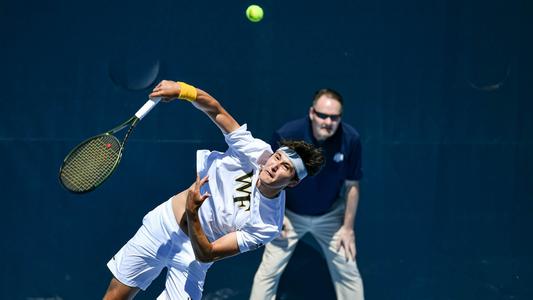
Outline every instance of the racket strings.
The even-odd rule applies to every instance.
[[[103,135],[94,138],[81,145],[72,152],[65,160],[61,173],[61,180],[67,189],[77,192],[83,192],[91,189],[98,185],[110,175],[115,167],[120,157],[121,149],[121,144],[113,135]]]

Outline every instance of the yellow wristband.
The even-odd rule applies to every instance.
[[[178,98],[179,99],[186,100],[192,102],[196,100],[197,96],[197,89],[193,86],[183,82],[176,82],[179,84],[180,88],[180,92]]]

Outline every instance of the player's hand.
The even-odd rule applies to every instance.
[[[163,80],[154,88],[152,92],[149,96],[152,99],[157,97],[161,97],[161,100],[165,102],[169,102],[173,100],[177,99],[180,93],[180,87],[178,83],[173,81],[167,80]]]
[[[345,257],[347,261],[351,259],[355,261],[356,251],[355,236],[354,229],[350,228],[341,227],[336,234],[338,238],[336,246],[337,252],[342,248]]]
[[[199,174],[197,174],[196,182],[188,189],[186,205],[187,210],[194,212],[198,210],[202,204],[210,195],[210,194],[206,192],[203,194],[200,193],[200,189],[208,180],[208,176],[203,177],[205,178],[200,179]]]

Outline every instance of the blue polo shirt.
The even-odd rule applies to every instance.
[[[345,180],[359,181],[362,177],[362,163],[361,159],[362,155],[360,137],[357,131],[349,125],[343,122],[339,126],[335,134],[331,137],[320,143],[315,139],[312,132],[311,122],[308,117],[288,122],[275,132],[270,143],[274,151],[279,147],[278,142],[282,140],[303,140],[316,146],[321,147],[326,160],[326,163],[320,172],[314,176],[308,176],[294,188],[288,188],[286,191],[286,208],[295,213],[305,215],[322,215],[330,211],[334,202],[339,198]]]

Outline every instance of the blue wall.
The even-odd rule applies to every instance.
[[[262,23],[247,22],[243,12],[250,3],[243,1],[65,1],[4,0],[0,2],[0,112],[0,140],[2,224],[0,299],[97,299],[103,294],[110,278],[105,262],[132,236],[147,211],[191,183],[195,175],[195,148],[225,149],[220,131],[202,114],[184,102],[160,105],[142,121],[131,137],[119,170],[101,187],[88,195],[73,195],[61,188],[56,175],[63,158],[80,140],[106,130],[132,115],[145,101],[154,81],[173,79],[187,81],[212,93],[242,123],[247,123],[257,137],[266,138],[285,121],[305,114],[315,89],[333,86],[346,98],[344,120],[358,128],[363,138],[365,175],[356,227],[359,263],[368,299],[533,299],[532,219],[533,125],[532,59],[533,5],[531,1],[436,0],[326,1],[259,1],[266,13]],[[301,243],[282,280],[279,294],[282,299],[334,299],[328,272],[312,242]],[[214,264],[208,276],[204,294],[206,299],[247,299],[262,249]],[[137,299],[153,299],[162,290],[161,278]]]

